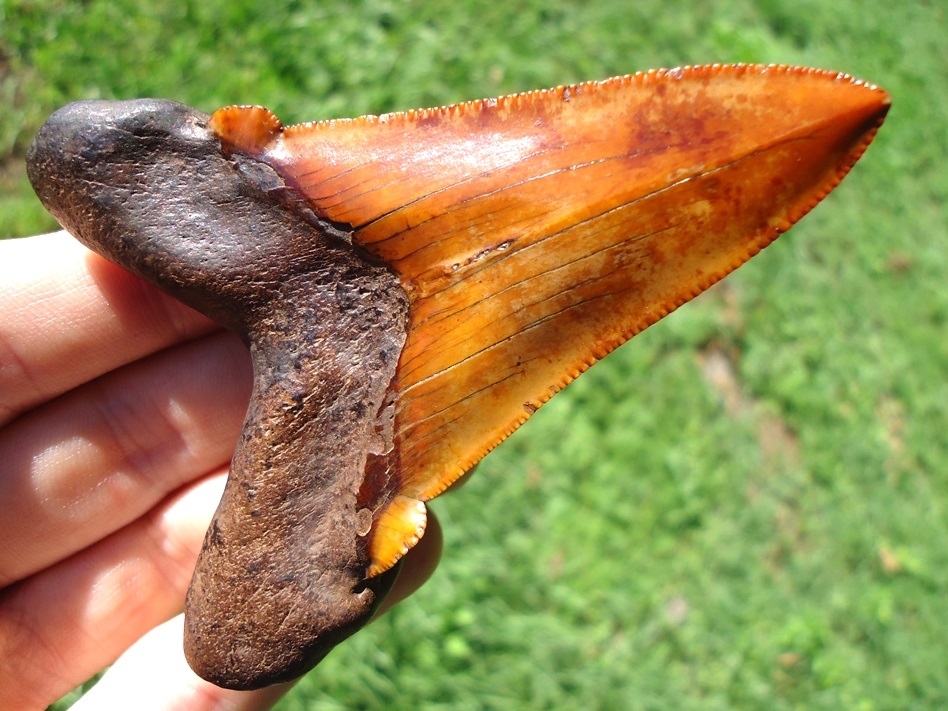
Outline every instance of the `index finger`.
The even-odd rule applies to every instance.
[[[64,231],[48,235],[0,241],[0,421],[1,426],[23,412],[100,375],[166,347],[220,328],[207,318],[88,250]]]

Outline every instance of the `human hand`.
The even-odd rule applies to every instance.
[[[122,656],[74,709],[267,709],[291,687],[287,684],[251,692],[225,691],[196,677],[183,659],[181,609],[204,533],[218,501],[249,398],[251,383],[250,357],[241,341],[209,320],[92,253],[63,232],[47,236],[0,242],[0,543],[0,709],[41,709]],[[408,555],[383,611],[421,586],[437,565],[442,540],[437,522],[430,513],[426,536]]]

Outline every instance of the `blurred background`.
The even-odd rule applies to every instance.
[[[948,703],[948,287],[948,42],[948,5],[943,0],[867,4],[853,1],[779,0],[669,3],[657,0],[525,0],[514,4],[466,0],[330,2],[227,0],[140,3],[129,0],[0,0],[0,237],[26,236],[57,227],[31,194],[22,158],[35,130],[50,112],[70,99],[154,96],[175,99],[208,111],[230,103],[264,103],[287,123],[437,105],[661,67],[714,62],[798,63],[843,71],[878,84],[893,94],[893,107],[880,134],[854,172],[814,213],[733,276],[617,351],[552,401],[481,465],[466,487],[433,503],[445,527],[446,551],[440,570],[417,595],[343,645],[301,683],[277,709],[840,709],[945,708]],[[55,707],[67,708],[80,689]]]

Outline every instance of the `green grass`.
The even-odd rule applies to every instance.
[[[226,103],[264,103],[288,122],[409,108],[686,63],[748,61],[798,63],[842,70],[881,84],[895,97],[888,121],[854,174],[811,216],[730,279],[622,348],[556,398],[485,462],[465,488],[433,504],[446,528],[446,555],[438,574],[415,597],[338,649],[279,706],[281,710],[312,709],[940,709],[948,706],[948,338],[948,217],[948,49],[948,9],[943,1],[882,4],[796,0],[700,2],[534,0],[518,3],[372,1],[355,3],[253,2],[237,0],[147,4],[118,0],[7,2],[0,3],[0,234],[12,237],[51,228],[22,175],[22,153],[43,117],[68,99],[160,95],[211,110]]]

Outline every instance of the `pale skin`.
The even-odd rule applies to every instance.
[[[185,662],[181,648],[183,599],[205,531],[218,500],[249,397],[251,376],[248,352],[238,339],[212,322],[94,254],[63,232],[34,238],[0,241],[0,559],[0,709],[42,709],[110,664],[115,665],[74,708],[206,711],[268,709],[289,689],[289,684],[247,693],[223,690],[196,677]],[[431,514],[425,538],[408,556],[385,609],[412,593],[433,573],[440,555],[441,533]]]

